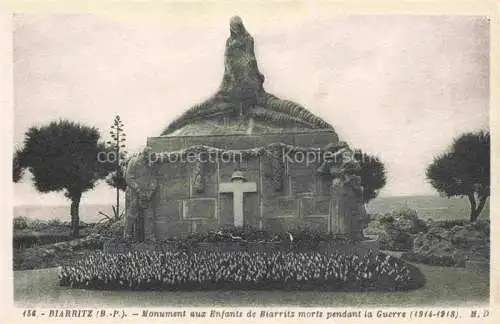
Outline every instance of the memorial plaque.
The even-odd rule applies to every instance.
[[[301,195],[305,194],[312,195],[316,194],[316,179],[311,170],[310,172],[298,174],[291,176],[292,186],[291,190],[293,195]]]
[[[205,218],[210,219],[215,218],[216,214],[216,199],[212,198],[199,198],[197,199],[191,199],[183,201],[183,219],[198,218]]]
[[[288,217],[298,217],[299,213],[298,207],[299,203],[298,199],[290,198],[278,198],[276,199],[263,201],[263,218]]]
[[[190,195],[190,176],[189,172],[188,165],[180,162],[172,163],[167,162],[160,165],[158,168],[159,179],[158,180],[161,192],[160,196],[163,201],[171,199],[182,198],[188,198]]]

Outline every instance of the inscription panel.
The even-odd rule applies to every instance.
[[[189,181],[190,177],[187,164],[178,162],[180,163],[164,163],[158,166],[158,178],[160,193],[160,201],[166,201],[178,198],[185,198],[189,197],[190,192],[189,191],[190,186]]]
[[[291,185],[292,194],[314,194],[316,191],[316,186],[315,177],[310,174],[304,173],[300,174],[298,174],[291,177],[292,184]]]
[[[182,220],[182,200],[171,200],[169,201],[162,201],[160,204],[156,205],[155,211],[155,215],[157,222],[160,221],[168,222]]]
[[[302,219],[303,223],[302,221],[301,227],[306,228],[317,231],[323,232],[327,232],[328,230],[328,217],[322,216],[309,216]]]
[[[299,205],[299,201],[295,199],[283,198],[278,198],[276,199],[263,201],[263,218],[288,217],[299,217],[299,211],[298,207]]]
[[[244,225],[250,226],[256,228],[259,226],[259,219],[260,221],[259,212],[259,203],[258,205],[259,198],[256,193],[244,193],[243,210],[243,215]]]
[[[259,193],[261,195],[262,199],[270,199],[281,196],[284,196],[288,194],[288,190],[286,190],[286,184],[289,182],[285,181],[285,177],[283,177],[282,182],[283,184],[281,190],[276,190],[276,187],[272,176],[270,175],[265,175],[261,174],[262,179],[261,186]]]
[[[313,214],[318,215],[328,215],[330,212],[330,206],[331,202],[329,198],[325,198],[321,199],[322,198],[316,198],[314,203],[314,207]]]
[[[183,202],[183,219],[200,218],[204,218],[211,219],[215,218],[215,211],[216,199],[205,199],[199,198],[201,199],[190,199]]]
[[[305,216],[318,215],[329,215],[330,211],[330,198],[323,198],[313,197],[311,198],[301,198],[302,207],[302,211],[301,215]]]
[[[265,229],[266,229],[272,232],[285,232],[292,229],[295,229],[301,226],[303,223],[300,219],[296,218],[272,218],[270,219],[264,219],[263,224]]]
[[[331,194],[332,181],[332,177],[327,175],[318,175],[316,178],[317,188],[317,192],[319,195],[326,196],[330,196]]]
[[[226,193],[222,193],[224,194],[220,194],[220,196],[218,200],[219,214],[219,223],[222,227],[233,226],[234,224],[234,218],[233,199],[232,194]]]
[[[155,228],[156,236],[157,240],[160,240],[168,238],[187,236],[190,232],[190,228],[188,223],[183,221],[163,222],[157,220]]]

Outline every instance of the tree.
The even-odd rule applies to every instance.
[[[467,197],[471,205],[470,218],[472,222],[476,221],[484,207],[490,194],[490,136],[489,132],[481,131],[477,133],[466,133],[454,140],[450,150],[434,158],[434,160],[428,167],[426,171],[426,176],[434,188],[442,195],[447,197],[458,196]]]
[[[360,168],[357,174],[361,177],[361,181],[363,185],[363,202],[366,203],[375,198],[376,198],[380,191],[386,184],[386,180],[385,167],[379,158],[368,154],[363,152],[357,149],[354,154],[355,161],[356,161],[360,164]]]
[[[116,116],[110,130],[110,133],[112,140],[107,142],[108,146],[114,157],[114,161],[113,171],[106,180],[107,184],[115,188],[116,188],[116,207],[113,207],[113,217],[110,217],[104,213],[100,212],[104,216],[109,219],[116,220],[120,219],[121,215],[120,210],[120,190],[125,191],[126,189],[126,184],[124,170],[125,163],[123,158],[126,154],[125,147],[126,134],[124,132],[122,123],[119,115]]]
[[[24,172],[24,168],[21,164],[20,157],[20,152],[21,152],[19,148],[16,148],[14,152],[13,159],[13,181],[17,183],[18,182],[20,181],[23,176]]]
[[[54,192],[64,191],[64,195],[71,201],[71,237],[79,237],[79,206],[82,194],[87,191],[94,188],[96,182],[107,176],[110,171],[109,163],[105,163],[102,157],[106,152],[106,146],[99,142],[100,135],[97,129],[65,120],[60,120],[41,127],[32,127],[25,133],[24,146],[22,150],[18,150],[14,156],[14,172],[18,168],[16,180],[16,171],[14,175],[14,182],[21,181],[22,170],[27,169],[32,173],[35,188],[40,192]]]

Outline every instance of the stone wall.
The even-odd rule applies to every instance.
[[[240,156],[230,161],[215,159],[200,164],[184,161],[160,163],[157,167],[158,181],[159,185],[152,202],[156,220],[156,235],[159,239],[234,225],[233,193],[219,193],[219,184],[230,182],[234,171],[243,169],[248,182],[256,182],[257,192],[244,193],[243,205],[244,224],[273,231],[283,231],[289,228],[306,227],[332,232],[343,232],[337,225],[334,202],[330,195],[331,180],[318,175],[316,171],[320,164],[319,159],[308,164],[300,159],[278,159],[283,162],[281,175],[276,176],[276,167],[273,167],[273,158],[262,155]],[[284,143],[289,145],[322,147],[338,140],[332,132],[319,131],[310,133],[290,133],[253,136],[235,135],[231,136],[195,137],[168,137],[150,138],[147,143],[156,152],[170,152],[198,145],[204,145],[226,149],[244,149],[260,147],[273,143]],[[275,185],[280,179],[282,185]]]

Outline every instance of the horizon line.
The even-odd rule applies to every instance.
[[[368,204],[371,202],[380,198],[394,198],[415,197],[428,197],[451,198],[460,198],[458,197],[445,197],[435,194],[436,195],[428,194],[418,194],[410,195],[406,194],[406,195],[387,195],[377,197],[370,201]],[[51,207],[60,206],[66,206],[66,204],[46,204],[40,203],[42,204],[13,204],[13,207],[32,206],[53,206]],[[86,203],[80,204],[80,206],[99,205],[113,205],[114,202],[96,202],[94,203]]]

